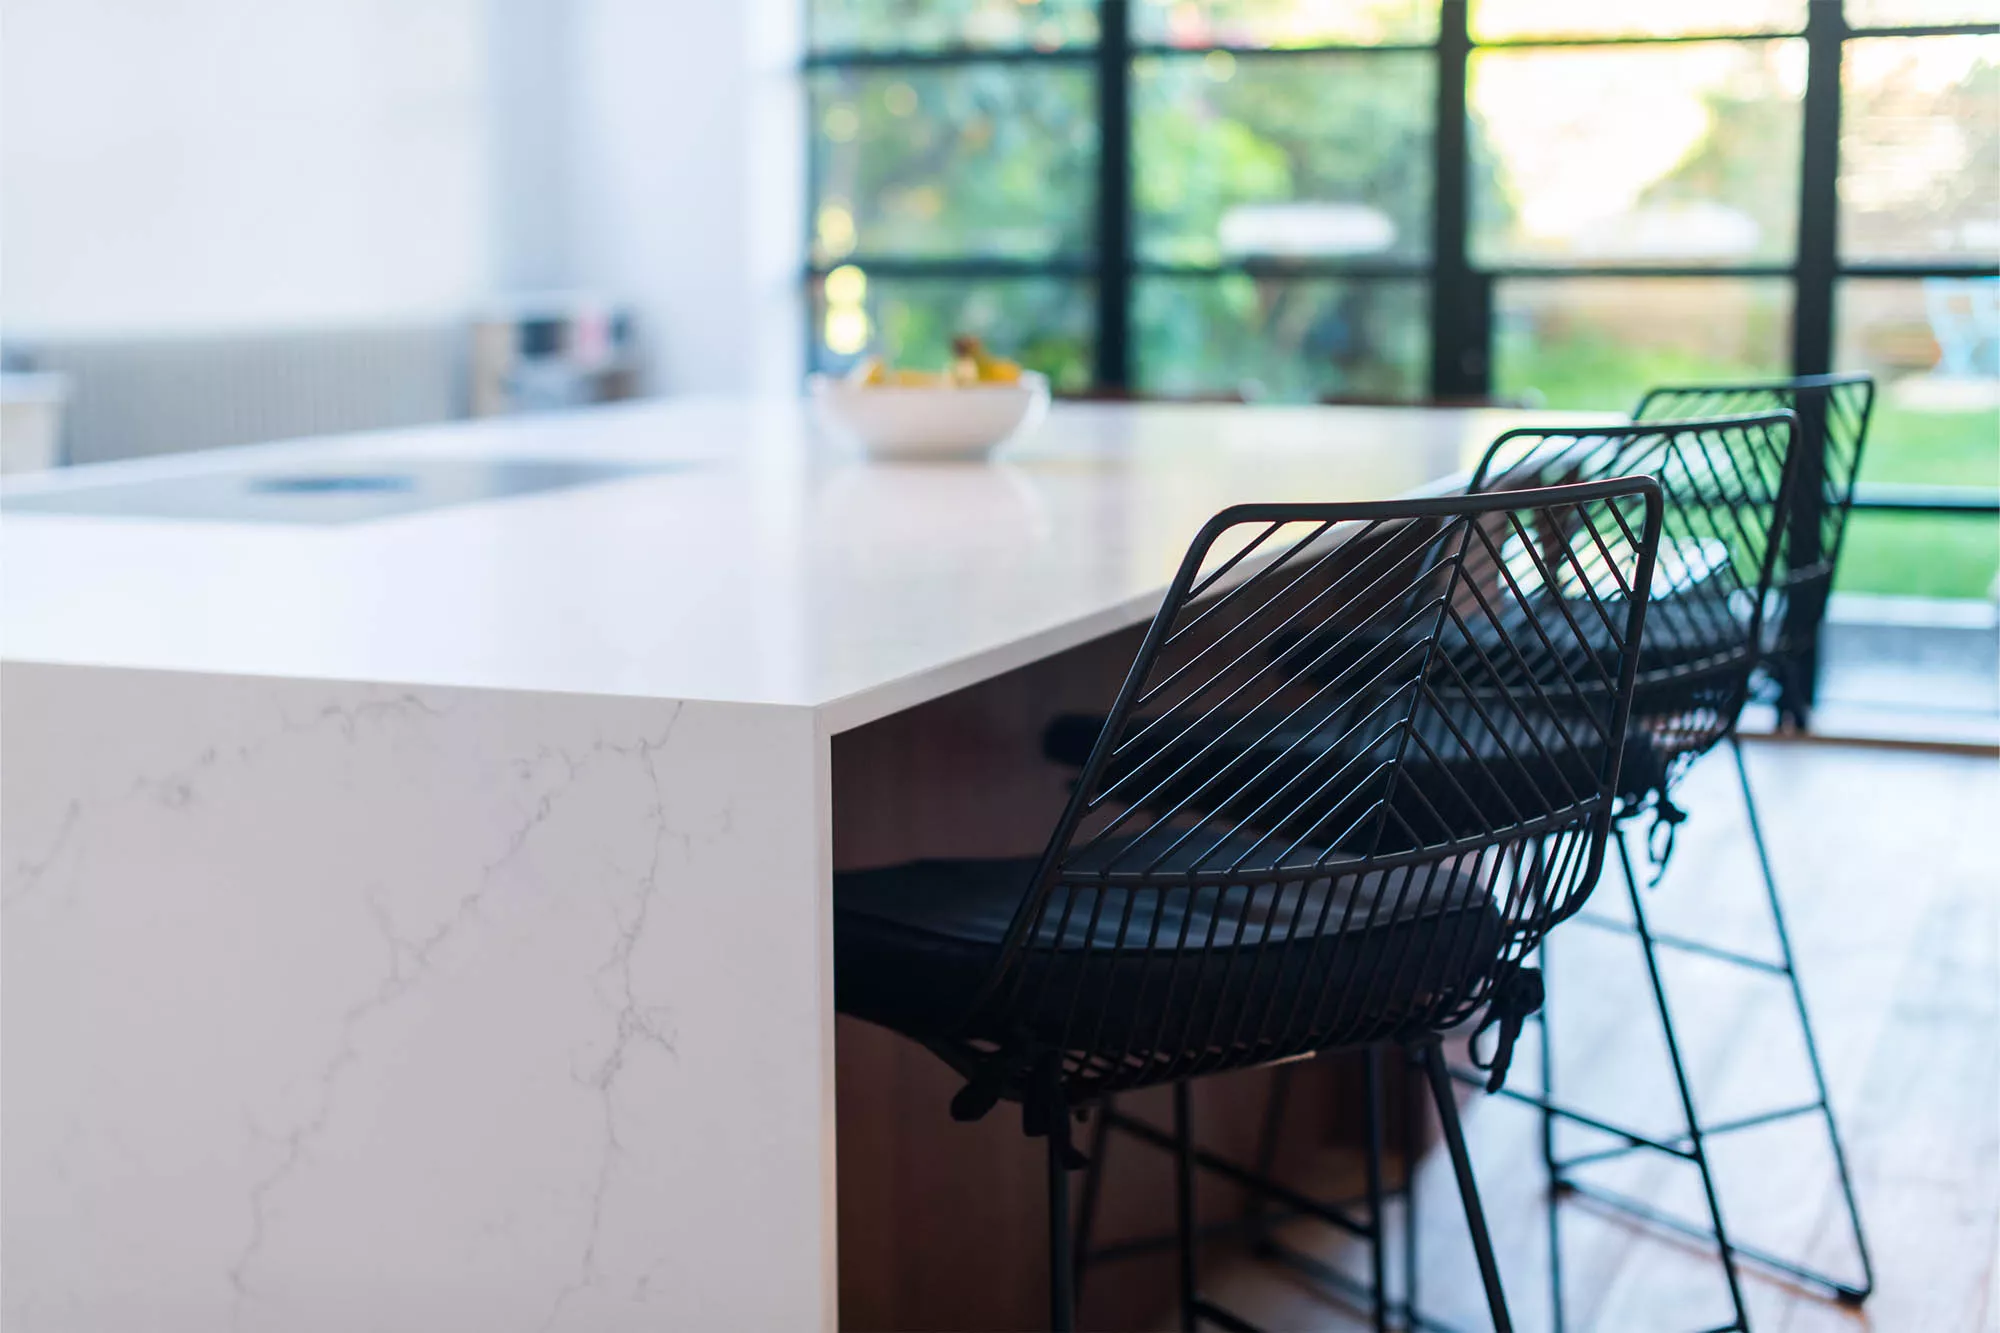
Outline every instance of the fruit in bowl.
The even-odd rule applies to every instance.
[[[878,357],[866,358],[844,377],[813,375],[810,386],[817,413],[824,422],[857,440],[872,458],[960,460],[978,457],[1039,421],[1049,402],[1047,379],[1007,359],[989,354],[977,338],[962,336],[954,340],[952,362],[942,372],[894,368]]]

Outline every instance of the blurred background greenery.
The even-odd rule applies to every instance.
[[[1573,0],[1477,0],[1471,10],[1469,259],[1492,278],[1492,385],[1496,397],[1557,409],[1628,410],[1649,385],[1780,376],[1788,369],[1806,59],[1803,0],[1685,0],[1673,6],[1588,4]],[[1424,0],[1135,0],[1132,4],[1133,390],[1150,395],[1259,401],[1420,401],[1427,377],[1437,6]],[[1097,251],[1097,5],[1087,0],[812,0],[811,260],[816,367],[837,372],[871,352],[911,366],[942,366],[953,334],[974,331],[1075,395],[1092,389]],[[1842,262],[1985,263],[2000,253],[2000,37],[1948,35],[1849,39],[1844,49],[1839,231]],[[1872,371],[1882,384],[1864,479],[1986,488],[2000,486],[2000,279],[1852,276],[1840,280],[1837,366]],[[1846,590],[1951,597],[1987,596],[2000,569],[2000,525],[1986,517],[1868,514],[1855,520],[1840,580]],[[1849,0],[1850,23],[1937,23],[1990,18],[1991,0]],[[1617,45],[1616,37],[1740,33],[1734,40]],[[1535,38],[1608,40],[1602,45],[1533,45]]]

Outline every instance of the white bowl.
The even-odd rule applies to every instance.
[[[1019,383],[950,387],[865,386],[823,375],[811,376],[811,393],[820,420],[858,441],[870,457],[900,460],[958,460],[982,457],[1005,440],[1038,424],[1049,403],[1049,387],[1044,375],[1024,371]]]

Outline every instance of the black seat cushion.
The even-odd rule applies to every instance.
[[[1564,673],[1584,685],[1600,685],[1616,678],[1621,650],[1606,623],[1622,633],[1627,612],[1623,600],[1606,600],[1599,604],[1570,598],[1559,606],[1545,599],[1535,604],[1542,622],[1541,636],[1522,618],[1510,623],[1505,633],[1488,617],[1471,615],[1464,633],[1453,627],[1440,640],[1440,650],[1453,658],[1467,681],[1484,685],[1495,670],[1506,676],[1525,670],[1542,679],[1561,680]],[[1658,596],[1650,601],[1638,654],[1636,712],[1645,713],[1649,695],[1668,708],[1692,686],[1719,672],[1744,672],[1748,665],[1748,625],[1738,620],[1719,590],[1710,585],[1701,592]],[[1317,683],[1355,677],[1364,668],[1387,661],[1389,644],[1335,626],[1300,634],[1277,636],[1272,655]],[[1420,641],[1413,630],[1395,643],[1408,646]]]
[[[1072,887],[1067,921],[1047,916],[1001,1000],[974,1011],[1038,864],[1036,857],[998,860],[929,860],[835,876],[836,997],[839,1010],[924,1040],[1003,1039],[1025,1033],[1044,1043],[1101,1051],[1149,1050],[1159,1043],[1269,1044],[1281,1034],[1312,1033],[1322,1043],[1372,1040],[1469,995],[1495,964],[1503,935],[1499,913],[1477,881],[1444,863],[1288,882],[1183,888]],[[1249,845],[1239,838],[1217,848],[1185,849],[1166,859],[1163,870],[1221,863]],[[1114,843],[1097,853],[1110,856],[1126,849]]]
[[[1747,623],[1739,620],[1713,587],[1701,595],[1672,595],[1654,598],[1649,605],[1637,659],[1632,714],[1635,731],[1643,731],[1656,719],[1672,720],[1692,709],[1738,704],[1753,661]],[[1516,662],[1490,621],[1473,623],[1472,649],[1462,640],[1451,650],[1461,657],[1464,671],[1475,679],[1482,670],[1518,671],[1524,666],[1542,679],[1562,678],[1547,650],[1537,639],[1521,651],[1526,663]],[[1616,677],[1620,653],[1607,635],[1586,650],[1566,625],[1547,630],[1551,643],[1562,646],[1560,669],[1582,684]],[[1598,634],[1603,623],[1594,607],[1573,601],[1566,608],[1586,634]],[[1624,603],[1608,603],[1605,609],[1622,626]],[[1517,646],[1532,632],[1514,631]]]
[[[1143,788],[1156,808],[1182,804],[1208,818],[1250,821],[1252,827],[1277,827],[1296,836],[1327,837],[1327,812],[1343,795],[1324,787],[1319,779],[1339,769],[1354,752],[1337,748],[1362,708],[1352,703],[1328,709],[1314,705],[1233,715],[1212,714],[1188,723],[1173,717],[1150,729],[1146,718],[1135,719],[1103,781],[1113,784],[1145,765],[1145,777],[1127,783],[1123,796],[1136,799]],[[1427,710],[1417,728],[1425,743],[1402,747],[1397,765],[1401,781],[1387,795],[1399,818],[1369,836],[1387,840],[1348,850],[1381,853],[1396,849],[1399,835],[1429,842],[1485,834],[1555,803],[1595,793],[1602,749],[1572,745],[1597,735],[1582,717],[1568,720],[1566,736],[1544,717],[1530,736],[1521,717],[1491,699],[1476,711],[1462,704],[1448,720]],[[1629,729],[1621,751],[1618,792],[1635,801],[1665,778],[1661,748],[1647,731]],[[1044,754],[1053,761],[1079,767],[1086,763],[1103,724],[1102,716],[1066,714],[1053,719],[1043,734]],[[1311,802],[1287,798],[1285,792],[1311,791]],[[1204,797],[1209,791],[1228,798],[1220,809]],[[1385,761],[1395,742],[1378,741]]]

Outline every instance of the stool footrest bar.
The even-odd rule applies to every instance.
[[[1258,1248],[1257,1253],[1294,1271],[1331,1291],[1336,1298],[1364,1317],[1368,1315],[1373,1299],[1373,1293],[1368,1283],[1336,1268],[1320,1259],[1292,1248],[1281,1241],[1266,1239]],[[1401,1305],[1397,1302],[1390,1302],[1392,1312]]]
[[[1688,1160],[1695,1156],[1690,1149],[1668,1141],[1653,1138],[1550,1102],[1543,1096],[1503,1087],[1492,1094],[1535,1107],[1549,1114],[1626,1140],[1629,1147],[1646,1147]],[[1460,1083],[1484,1088],[1485,1075],[1455,1067],[1451,1072],[1454,1079]]]
[[[1101,1263],[1113,1263],[1174,1249],[1179,1241],[1175,1233],[1165,1232],[1113,1241],[1092,1249],[1079,1256],[1079,1265],[1085,1267]],[[1298,1218],[1302,1215],[1289,1208],[1278,1208],[1254,1218],[1241,1217],[1206,1223],[1196,1228],[1195,1234],[1198,1240],[1234,1239],[1253,1234]]]
[[[1701,1131],[1704,1137],[1713,1137],[1773,1123],[1821,1111],[1824,1103],[1816,1101],[1703,1126]],[[1559,1170],[1612,1159],[1651,1145],[1628,1143],[1623,1145],[1586,1153],[1557,1161],[1554,1166]],[[1673,1141],[1685,1150],[1690,1146],[1690,1139],[1683,1134]]]
[[[1557,1182],[1563,1188],[1579,1196],[1634,1217],[1645,1223],[1691,1238],[1705,1241],[1712,1245],[1717,1243],[1713,1229],[1691,1223],[1618,1192],[1560,1177]],[[1858,1300],[1867,1294],[1862,1289],[1756,1247],[1732,1242],[1730,1249],[1737,1256],[1779,1273],[1823,1288],[1843,1299]],[[1730,1324],[1723,1327],[1733,1330],[1738,1325]]]
[[[1681,951],[1707,957],[1771,975],[1789,975],[1789,969],[1783,964],[1744,954],[1687,937],[1655,930],[1650,932],[1652,943]],[[1570,919],[1604,931],[1637,937],[1640,931],[1630,923],[1595,913],[1580,912]]]
[[[1205,1299],[1197,1298],[1194,1304],[1194,1311],[1200,1318],[1234,1333],[1265,1333],[1260,1327]]]
[[[1266,1241],[1260,1255],[1290,1268],[1304,1277],[1330,1289],[1329,1293],[1337,1302],[1352,1301],[1350,1308],[1366,1319],[1374,1295],[1366,1283],[1322,1261],[1277,1241]],[[1426,1330],[1430,1333],[1464,1333],[1458,1327],[1410,1310],[1408,1300],[1389,1300],[1386,1305],[1390,1320],[1406,1330]]]
[[[1240,1186],[1280,1202],[1300,1213],[1347,1231],[1361,1238],[1374,1240],[1378,1218],[1363,1222],[1308,1196],[1285,1187],[1212,1152],[1196,1147],[1192,1154],[1195,1162],[1203,1168],[1224,1176]],[[1170,1153],[1178,1150],[1173,1137],[1143,1121],[1113,1112],[1107,1114],[1107,1123]]]

